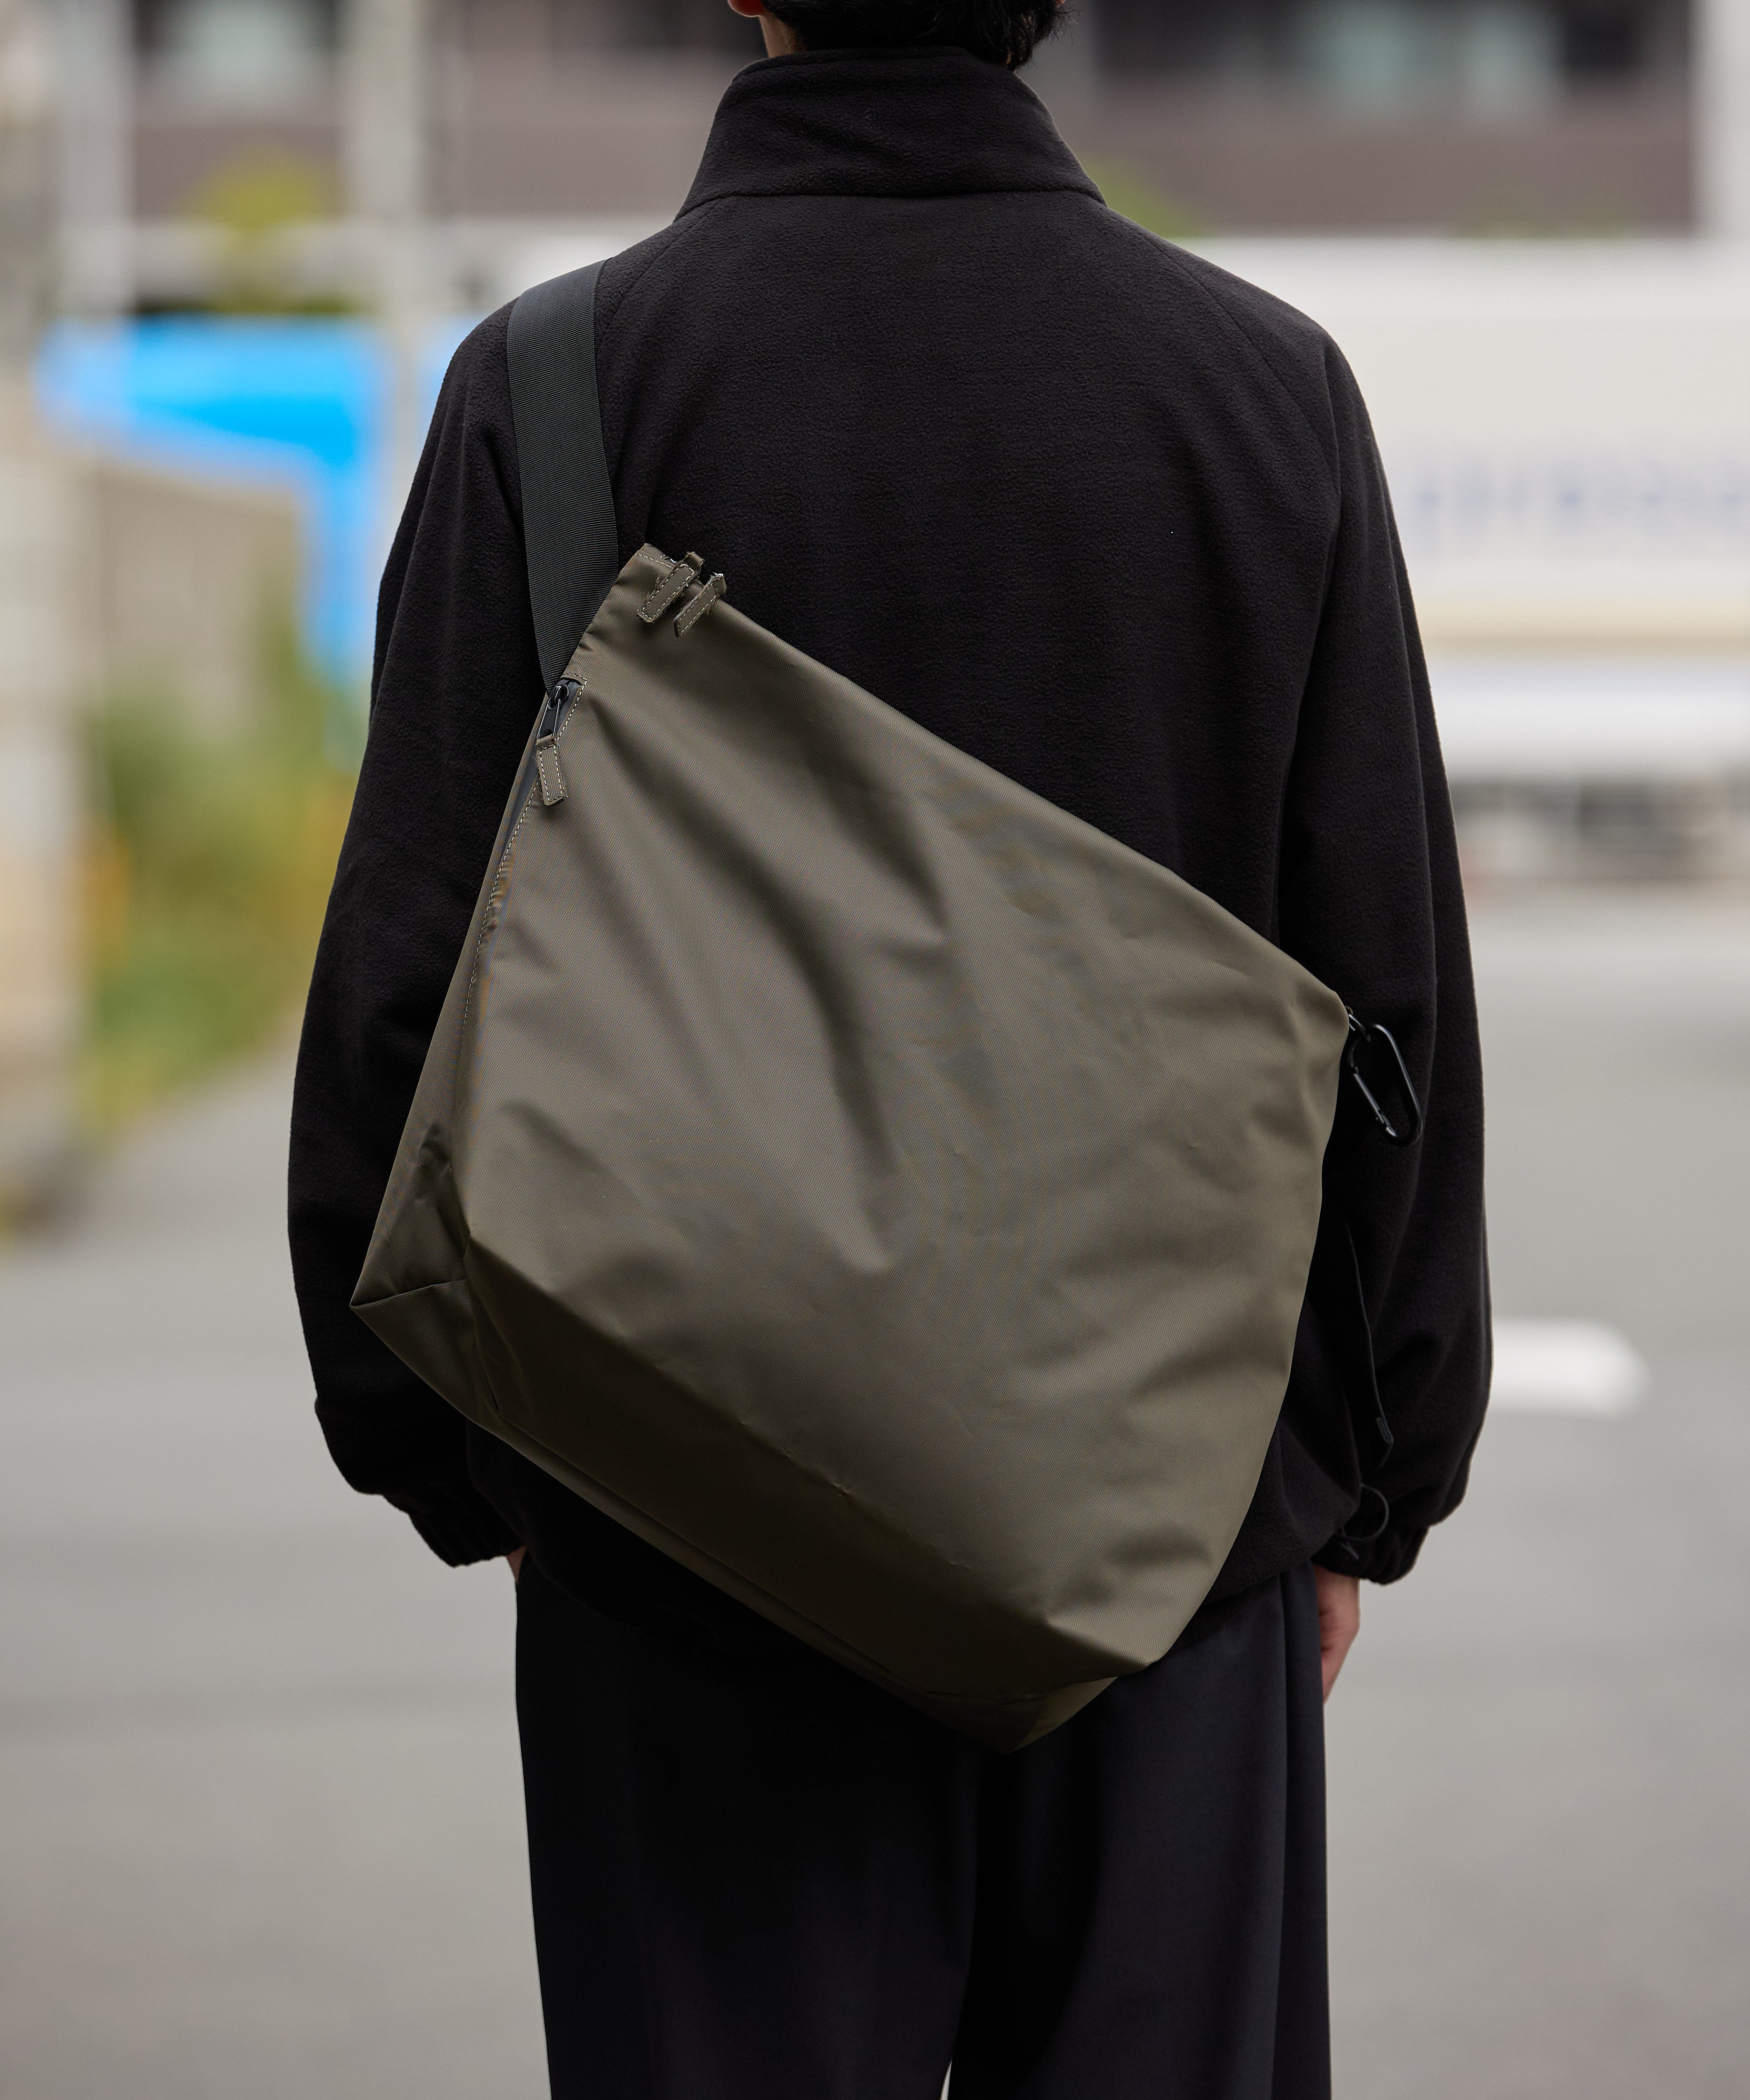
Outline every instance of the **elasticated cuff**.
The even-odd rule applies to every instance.
[[[1427,1533],[1427,1528],[1388,1524],[1377,1538],[1351,1545],[1337,1537],[1314,1556],[1315,1564],[1331,1572],[1350,1575],[1381,1584],[1393,1582],[1408,1574],[1414,1565]]]
[[[524,1542],[491,1503],[471,1485],[427,1486],[398,1502],[426,1543],[449,1566],[462,1566],[503,1555]]]

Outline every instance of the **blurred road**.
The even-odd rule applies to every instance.
[[[512,1696],[513,1585],[502,1563],[453,1574],[425,1550],[401,1518],[348,1492],[331,1470],[314,1418],[283,1239],[289,1062],[280,1061],[170,1119],[116,1162],[76,1237],[0,1261],[0,2100],[528,2100],[545,2092]]]
[[[1330,1710],[1334,1993],[1339,2100],[1740,2100],[1750,2088],[1750,907],[1656,893],[1472,909],[1489,1105],[1491,1242],[1498,1314],[1592,1317],[1620,1328],[1653,1366],[1652,1389],[1640,1411],[1619,1421],[1500,1414],[1483,1436],[1465,1508],[1430,1541],[1409,1582],[1365,1595],[1363,1637]]]
[[[328,1469],[309,1406],[280,1231],[286,1070],[276,1063],[169,1119],[114,1163],[77,1233],[0,1261],[0,2100],[522,2098],[544,2091],[510,1701],[511,1586],[502,1566],[449,1574],[391,1514],[351,1498]],[[1491,1100],[1491,1210],[1498,1308],[1504,1314],[1593,1316],[1620,1327],[1654,1366],[1646,1404],[1623,1420],[1503,1416],[1483,1440],[1469,1502],[1403,1586],[1368,1595],[1363,1635],[1331,1712],[1333,1961],[1341,2100],[1737,2100],[1750,2086],[1750,903],[1654,893],[1484,905],[1475,915]]]

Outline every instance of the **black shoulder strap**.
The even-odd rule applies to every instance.
[[[594,358],[594,311],[599,262],[535,286],[515,300],[509,323],[508,364],[520,478],[530,598],[544,685],[550,694],[585,630],[605,599],[619,571],[616,523],[601,433]]]

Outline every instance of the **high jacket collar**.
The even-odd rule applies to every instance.
[[[860,195],[917,197],[999,192],[1068,190],[1100,195],[1058,134],[1043,104],[1011,72],[954,47],[915,47],[855,51],[830,51],[765,60],[749,65],[731,82],[717,112],[699,170],[682,212],[731,195]]]

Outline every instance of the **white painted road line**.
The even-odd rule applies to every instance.
[[[1644,1396],[1650,1379],[1646,1365],[1622,1335],[1608,1326],[1583,1320],[1496,1320],[1491,1407],[1496,1410],[1617,1418],[1633,1410]]]

